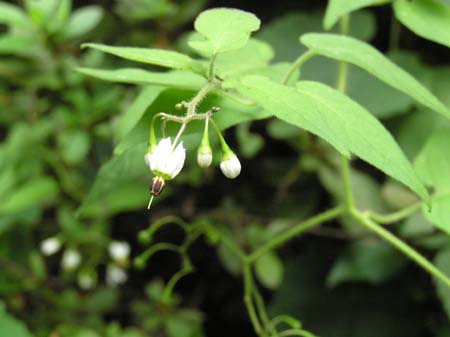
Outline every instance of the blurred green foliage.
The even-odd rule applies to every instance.
[[[242,301],[242,288],[228,286],[227,272],[234,281],[245,273],[235,252],[222,242],[227,238],[246,251],[255,251],[292,226],[330,205],[345,202],[337,157],[328,144],[277,118],[263,108],[244,106],[224,96],[210,95],[201,102],[200,108],[221,107],[215,121],[222,130],[237,126],[226,134],[244,163],[242,177],[234,182],[224,181],[212,168],[202,172],[195,164],[195,157],[188,154],[186,168],[155,203],[153,213],[147,213],[149,173],[143,161],[149,125],[154,112],[175,110],[175,104],[191,97],[203,85],[206,60],[179,59],[181,69],[163,73],[151,64],[142,69],[131,68],[130,61],[105,55],[96,44],[80,50],[80,44],[90,41],[112,45],[174,49],[193,55],[187,43],[195,16],[208,5],[206,1],[116,0],[110,10],[99,1],[85,6],[69,0],[25,0],[14,2],[0,2],[0,232],[0,337],[139,337],[154,336],[187,337],[228,335],[228,323],[233,334],[252,335]],[[289,314],[301,320],[305,327],[323,337],[357,337],[450,336],[450,292],[439,280],[433,283],[414,268],[400,253],[345,215],[278,251],[271,251],[255,260],[254,275],[272,314]],[[449,49],[434,46],[430,53],[426,43],[394,20],[380,8],[390,8],[389,1],[353,1],[352,9],[341,8],[338,1],[330,1],[340,10],[333,13],[315,4],[316,10],[292,10],[265,22],[246,46],[217,58],[216,71],[232,89],[242,74],[262,74],[280,82],[296,58],[307,49],[297,40],[304,33],[324,31],[323,24],[336,33],[338,16],[366,6],[383,6],[353,12],[349,35],[381,46],[386,56],[418,79],[450,110],[450,66],[445,61]],[[445,273],[450,274],[449,238],[450,204],[449,120],[355,66],[349,66],[347,95],[380,119],[391,132],[429,190],[438,193],[430,213],[425,205],[421,211],[391,224],[390,230],[426,253]],[[358,160],[351,170],[351,187],[358,209],[381,213],[397,211],[418,203],[415,194]],[[448,2],[435,0],[396,1],[393,8],[399,20],[419,36],[448,46]],[[156,256],[142,272],[131,263],[131,257],[140,256],[152,238],[158,245],[165,235],[178,243],[178,229],[171,229],[136,242],[137,233],[168,215],[179,215],[188,222],[179,260]],[[338,61],[316,56],[293,76],[334,86],[338,72]],[[198,261],[199,275],[166,297],[168,284],[176,277],[194,272]],[[132,255],[118,261],[111,252],[112,241],[129,241]],[[194,149],[203,126],[199,123],[188,130],[184,140],[187,149]],[[422,25],[421,14],[427,17],[435,6],[443,13],[433,26]],[[211,45],[197,40],[196,49],[202,57],[210,53]],[[50,238],[57,246],[52,254],[45,253],[44,241]],[[206,299],[226,292],[221,301],[208,306]],[[79,254],[80,262],[67,263],[68,252]],[[198,244],[193,242],[201,226],[205,238]],[[179,218],[168,218],[167,225],[180,223]],[[183,70],[185,61],[194,72]],[[190,248],[193,260],[184,258]],[[122,84],[103,82],[91,76]],[[209,316],[221,317],[210,323]],[[231,315],[239,323],[227,321]],[[406,13],[415,14],[409,22]]]

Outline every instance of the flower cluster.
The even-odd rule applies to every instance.
[[[156,145],[156,140],[153,122],[150,129],[148,150],[144,157],[146,163],[150,170],[154,175],[150,189],[151,197],[148,207],[149,210],[154,196],[159,196],[165,185],[166,180],[171,180],[179,174],[184,164],[186,156],[186,151],[183,145],[183,141],[178,141],[185,127],[184,123],[173,142],[170,137],[161,138]],[[209,167],[212,163],[213,159],[213,152],[210,145],[208,132],[210,121],[218,135],[222,151],[222,159],[220,164],[220,168],[222,172],[227,178],[234,179],[241,173],[241,165],[239,160],[235,153],[231,150],[217,127],[211,118],[210,112],[205,114],[205,126],[201,142],[197,152],[197,162],[200,167],[205,168]],[[218,111],[218,108],[213,108],[212,111]]]

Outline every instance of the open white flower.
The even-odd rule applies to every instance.
[[[232,152],[230,151],[231,152],[227,152],[226,156],[224,156],[223,160],[220,165],[220,168],[223,174],[228,178],[233,179],[235,178],[240,174],[241,170],[241,165],[239,160],[236,155]]]
[[[61,265],[64,270],[69,271],[76,269],[80,264],[81,262],[81,256],[79,252],[77,250],[73,249],[67,249],[66,251],[65,249],[63,256],[62,255]]]
[[[167,138],[161,139],[157,146],[149,153],[145,154],[145,160],[147,165],[154,174],[168,180],[172,179],[179,174],[183,166],[185,161],[186,153],[181,141],[174,150],[172,145],[171,140],[168,136]]]
[[[130,252],[130,247],[128,243],[123,241],[112,241],[109,245],[108,250],[109,248],[109,253],[113,260],[117,262],[123,262],[127,260],[129,256]]]
[[[59,238],[55,237],[50,237],[41,242],[40,247],[40,249],[43,255],[49,256],[54,254],[60,250],[61,246],[61,242]]]

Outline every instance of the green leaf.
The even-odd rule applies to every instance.
[[[119,119],[115,126],[115,136],[116,140],[122,139],[125,135],[131,131],[141,118],[147,109],[155,100],[164,89],[164,87],[152,86],[145,86],[141,91],[127,110]]]
[[[72,0],[59,0],[56,6],[51,14],[51,20],[48,20],[47,25],[46,24],[47,30],[51,33],[58,33],[63,31],[65,26],[66,25],[70,15],[72,4]]]
[[[65,38],[72,39],[80,37],[84,35],[89,32],[98,25],[101,20],[103,16],[103,9],[99,6],[93,5],[89,5],[75,10],[70,17],[69,21],[66,27],[65,34]]]
[[[296,89],[281,85],[259,76],[248,76],[243,79],[243,93],[284,121],[305,129],[314,134],[324,139],[344,155],[348,156],[352,153],[409,187],[425,200],[428,201],[428,193],[417,177],[412,167],[393,138],[380,122],[362,107],[338,91],[317,82],[299,82]]]
[[[276,17],[267,24],[262,26],[260,31],[255,34],[256,37],[269,43],[275,52],[275,61],[287,61],[291,62],[296,59],[299,55],[306,51],[306,47],[298,43],[298,37],[306,33],[313,32],[323,32],[322,20],[324,15],[322,11],[314,12],[297,12],[289,11],[287,14]],[[366,11],[357,11],[350,20],[349,35],[362,40],[368,40],[372,39],[375,32],[375,20],[373,15]],[[315,59],[312,59],[303,66],[308,67]],[[302,73],[304,68],[302,66]]]
[[[241,10],[225,8],[217,8],[203,11],[196,19],[194,24],[195,30],[203,36],[204,40],[192,40],[188,42],[192,48],[202,53],[206,53],[210,55],[238,49],[244,47],[250,36],[251,32],[258,30],[260,26],[260,21],[255,15]]]
[[[432,224],[450,234],[450,157],[447,155],[450,142],[450,129],[443,129],[435,132],[428,140],[418,157],[416,158],[415,165],[420,176],[425,181],[434,188],[435,194],[432,200],[433,201],[431,210],[423,206],[423,213],[426,219],[430,221]]]
[[[143,177],[148,173],[148,169],[145,164],[144,157],[146,144],[144,143],[123,152],[121,155],[112,158],[101,166],[94,183],[92,187],[83,201],[78,211],[79,215],[92,215],[99,211],[96,215],[101,214],[108,214],[111,210],[115,210],[117,206],[122,206],[129,207],[129,197],[138,202],[131,202],[135,207],[139,201],[139,205],[144,206],[145,202],[143,198],[147,199],[148,195],[148,189],[141,181],[137,189],[132,187],[127,187],[131,181],[137,181],[138,178]],[[132,193],[125,193],[125,191],[132,191]]]
[[[338,20],[343,16],[349,13],[365,7],[377,5],[382,5],[387,3],[392,0],[329,0],[326,11],[324,19],[324,29],[328,30],[335,25]]]
[[[5,2],[0,2],[0,23],[14,26],[25,27],[29,26],[29,21],[26,15],[23,10],[19,7]]]
[[[393,5],[395,14],[398,20],[415,33],[424,38],[446,46],[450,48],[450,7],[436,0],[396,0]]]
[[[270,252],[258,258],[255,262],[255,273],[259,281],[266,287],[270,289],[276,289],[280,285],[283,278],[283,265],[279,257],[273,252]]]
[[[29,337],[34,337],[27,328],[24,323],[18,320],[6,312],[4,304],[0,302],[0,336]]]
[[[114,70],[103,70],[87,68],[77,68],[77,71],[83,74],[95,77],[103,80],[122,83],[137,84],[153,84],[178,88],[192,89],[196,90],[202,87],[205,83],[205,79],[201,76],[188,71],[179,70],[166,72],[151,72],[140,69],[132,68],[126,68]]]
[[[434,279],[437,292],[437,294],[446,314],[450,319],[450,291],[449,287],[442,283],[441,281]],[[447,275],[450,275],[450,249],[446,249],[440,251],[436,256],[434,261],[437,267],[438,268]]]
[[[176,69],[190,69],[194,61],[192,58],[187,55],[179,53],[175,51],[159,49],[128,47],[117,47],[94,43],[84,43],[81,48],[92,48],[110,54],[129,60],[139,62],[150,64]]]
[[[396,274],[405,264],[405,259],[397,250],[390,245],[384,242],[375,241],[373,242],[358,242],[353,244],[336,260],[327,277],[326,285],[333,287],[343,282],[350,281],[366,281],[373,284],[377,284],[382,282]]]
[[[40,204],[55,196],[58,192],[58,186],[54,179],[47,177],[41,177],[39,178],[35,178],[30,182],[18,188],[5,200],[4,200],[0,206],[0,215],[15,213],[27,208]]]
[[[250,131],[250,123],[242,123],[237,126],[237,130],[236,135],[239,145],[240,152],[244,157],[248,158],[252,158],[257,155],[259,151],[263,148],[264,144],[264,139],[260,134],[254,133]]]
[[[215,71],[222,79],[255,69],[267,66],[269,62],[273,57],[274,53],[270,45],[262,41],[255,39],[250,39],[246,45],[241,49],[228,52],[218,55],[215,64]]]
[[[450,113],[446,107],[427,89],[408,73],[393,63],[377,50],[368,44],[350,37],[332,34],[322,34],[313,33],[303,35],[300,40],[304,44],[313,51],[321,55],[337,60],[351,63],[360,67],[387,84],[412,97],[422,104],[450,118]]]
[[[90,147],[90,141],[89,135],[86,131],[79,129],[80,130],[74,129],[76,130],[66,130],[58,135],[58,144],[60,148],[62,157],[66,163],[71,164],[75,164],[80,162],[84,159],[88,152]]]

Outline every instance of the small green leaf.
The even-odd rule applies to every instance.
[[[19,7],[15,5],[4,2],[0,2],[0,23],[14,26],[25,27],[29,26],[29,21],[24,11]]]
[[[434,278],[437,294],[446,314],[450,319],[450,291],[449,287],[444,284]],[[446,249],[440,251],[436,256],[434,261],[437,267],[443,272],[447,275],[450,275],[450,249]]]
[[[255,262],[255,273],[259,281],[266,287],[270,289],[276,289],[280,285],[283,278],[283,266],[282,262],[278,256],[274,252],[270,252],[258,258]]]
[[[201,76],[191,72],[180,70],[165,72],[151,72],[140,69],[132,68],[126,68],[114,70],[103,70],[87,68],[77,68],[77,71],[83,74],[95,77],[103,80],[122,83],[139,84],[153,84],[172,87],[197,90],[203,86],[206,80]]]
[[[141,118],[147,109],[155,100],[164,89],[165,88],[153,85],[144,87],[124,114],[120,118],[117,122],[115,126],[115,136],[116,140],[122,139],[127,133],[131,131]]]
[[[88,152],[90,147],[90,140],[89,135],[86,131],[79,129],[80,130],[67,130],[59,134],[57,139],[61,152],[62,157],[66,163],[70,164],[74,164],[78,163],[84,159]]]
[[[375,241],[376,242],[358,243],[354,243],[336,260],[327,277],[326,285],[333,287],[343,282],[350,281],[366,281],[373,284],[377,284],[382,282],[396,274],[405,264],[405,259],[397,250],[387,243]]]
[[[228,52],[218,55],[215,64],[216,74],[220,76],[222,79],[254,69],[266,66],[273,57],[274,53],[270,45],[262,41],[255,39],[250,39],[244,47],[238,50]]]
[[[344,155],[348,156],[353,153],[382,171],[403,183],[414,191],[427,202],[429,198],[427,191],[417,177],[412,167],[393,138],[380,122],[362,107],[344,95],[333,89],[317,82],[299,82],[296,89],[281,85],[259,76],[248,76],[243,79],[243,93],[257,102],[261,106],[275,114],[278,118],[307,130],[323,138]]]
[[[239,145],[240,151],[239,151],[244,157],[248,158],[252,158],[257,155],[259,151],[263,148],[264,144],[264,138],[260,135],[256,133],[252,133],[249,129],[250,127],[250,123],[242,123],[237,126],[237,130],[236,134]]]
[[[66,39],[72,39],[80,37],[84,35],[89,32],[98,25],[101,20],[103,16],[103,9],[99,6],[93,5],[89,5],[75,10],[70,17],[69,21],[66,27],[65,34]]]
[[[110,54],[129,60],[139,62],[156,65],[169,68],[178,69],[190,69],[193,63],[193,59],[187,55],[179,53],[175,51],[159,49],[128,47],[117,47],[94,43],[84,43],[81,48],[91,48]]]
[[[366,43],[350,37],[332,34],[326,34],[310,33],[300,37],[301,42],[313,51],[321,55],[337,60],[351,63],[362,68],[374,76],[400,91],[410,96],[422,104],[450,118],[450,113],[446,107],[427,89],[408,73],[393,63],[373,47]]]
[[[349,13],[365,7],[386,4],[392,0],[330,0],[328,3],[324,19],[324,29],[328,30],[335,25],[338,20],[343,16]]]
[[[0,336],[23,337],[34,337],[27,328],[24,323],[18,320],[6,312],[4,304],[0,302]]]
[[[446,46],[450,48],[450,7],[437,0],[398,0],[394,2],[393,6],[395,14],[398,20],[415,33],[424,38]]]
[[[243,47],[247,42],[252,32],[258,30],[260,26],[260,21],[255,15],[241,10],[225,8],[216,8],[202,12],[196,19],[194,24],[195,30],[203,36],[204,40],[192,40],[188,42],[192,48],[202,53],[206,53],[212,55],[223,52],[235,50]]]
[[[450,157],[447,155],[450,142],[450,129],[443,129],[435,132],[428,140],[420,154],[416,159],[415,164],[417,170],[422,179],[434,188],[435,194],[432,200],[433,201],[431,210],[423,206],[423,213],[426,219],[430,221],[432,224],[450,234]]]

